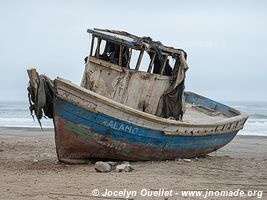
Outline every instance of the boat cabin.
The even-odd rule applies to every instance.
[[[85,60],[85,68],[81,84],[81,86],[94,92],[104,96],[117,102],[148,113],[168,118],[171,117],[178,119],[177,114],[172,114],[171,110],[176,109],[176,112],[184,114],[184,94],[184,84],[185,72],[188,67],[186,61],[187,55],[185,51],[162,45],[160,42],[153,41],[150,37],[139,37],[126,32],[100,29],[88,29],[87,32],[92,35],[91,45],[88,57]],[[144,60],[150,61],[143,65]],[[173,65],[170,64],[173,60]],[[133,58],[135,54],[136,59]]]

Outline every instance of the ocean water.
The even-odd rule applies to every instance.
[[[226,104],[241,111],[246,112],[249,116],[249,117],[244,127],[240,132],[239,130],[239,135],[250,135],[267,136],[267,102],[255,102],[249,101],[247,102],[227,102]]]
[[[243,130],[239,131],[239,135],[250,135],[267,136],[267,102],[226,102],[226,104],[231,106],[237,109],[245,112],[249,114],[249,118],[245,125]],[[37,120],[34,121],[32,117],[28,108],[28,102],[0,102],[0,127],[39,127]],[[53,123],[51,119],[46,119],[44,117],[41,121],[43,128],[53,128]]]
[[[0,127],[40,127],[38,121],[35,119],[34,121],[31,115],[29,110],[29,106],[28,102],[0,102]],[[43,129],[44,128],[51,128],[53,127],[53,123],[51,119],[47,119],[43,118],[41,121]]]

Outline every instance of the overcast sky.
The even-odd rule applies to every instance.
[[[89,51],[89,36],[86,30],[93,27],[123,30],[141,36],[151,36],[154,40],[158,40],[167,45],[184,49],[188,54],[189,69],[187,73],[186,90],[190,90],[219,101],[244,100],[252,100],[267,101],[267,11],[267,1],[174,1],[139,1],[135,0],[129,1],[91,1],[87,0],[65,1],[48,0],[44,1],[31,0],[25,1],[0,0],[0,100],[27,100],[26,88],[28,83],[26,69],[30,67],[36,67],[40,73],[44,73],[53,78],[60,76],[79,84],[84,69],[83,60]]]

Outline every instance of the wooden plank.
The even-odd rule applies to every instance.
[[[35,68],[31,68],[27,70],[28,75],[30,84],[31,87],[36,88],[38,87],[39,78],[38,77],[38,73]]]
[[[159,48],[164,51],[169,53],[176,54],[181,54],[181,50],[180,49],[176,49],[172,47],[169,47],[161,45],[160,44]]]
[[[91,46],[90,51],[90,56],[94,56],[91,54],[93,54],[93,50],[94,44],[95,36],[92,36]]]
[[[101,38],[98,38],[97,45],[96,53],[96,57],[99,58],[100,49],[100,45],[102,40]]]
[[[111,63],[110,62],[99,59],[92,56],[89,58],[89,62],[100,65],[107,68],[112,69],[119,72],[123,72],[123,71],[118,65]]]
[[[128,61],[127,62],[126,68],[130,68],[130,65],[129,67],[130,63],[130,62],[132,54],[132,48],[130,48]]]
[[[122,51],[123,47],[124,46],[120,45],[119,54],[119,66],[122,66]]]
[[[138,50],[143,47],[143,44],[137,41],[130,41],[123,39],[112,36],[102,33],[92,30],[88,29],[87,32],[92,34],[93,35],[97,37],[100,37],[106,40],[108,40],[114,43],[121,44],[125,45]]]
[[[139,70],[140,64],[144,53],[144,49],[142,49],[139,55],[138,59],[135,70]]]
[[[156,54],[155,52],[151,60],[150,59],[150,63],[147,71],[149,73],[151,73],[152,67],[153,66],[156,55]]]
[[[160,75],[162,75],[164,71],[166,64],[168,56],[165,56],[165,58],[163,64],[161,68]]]

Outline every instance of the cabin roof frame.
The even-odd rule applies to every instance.
[[[155,52],[155,50],[153,46],[146,42],[145,42],[144,38],[133,35],[126,32],[104,29],[99,29],[93,28],[95,29],[87,29],[88,33],[93,35],[93,37],[97,37],[106,40],[116,43],[120,45],[124,45],[129,47],[140,51],[144,50],[148,52]],[[157,42],[157,47],[162,51],[162,55],[176,57],[181,54],[182,49],[176,49],[172,47],[169,47],[164,45],[159,42]]]

